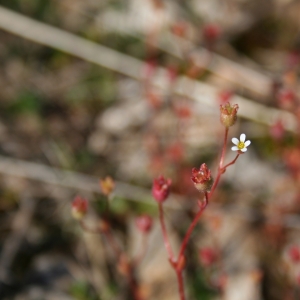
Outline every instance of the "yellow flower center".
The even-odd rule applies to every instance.
[[[239,150],[241,150],[245,148],[245,143],[243,142],[239,142],[237,146]]]

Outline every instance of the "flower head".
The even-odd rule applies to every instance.
[[[161,176],[156,179],[154,179],[152,189],[152,194],[155,200],[160,203],[164,202],[167,198],[169,194],[170,191],[171,179],[166,179],[162,176]]]
[[[113,179],[110,177],[108,176],[104,178],[106,179],[100,179],[99,183],[100,185],[101,190],[104,195],[109,196],[111,194],[115,187],[115,183]]]
[[[220,120],[222,124],[226,127],[229,127],[235,124],[237,117],[237,112],[239,108],[240,107],[236,104],[233,105],[228,102],[224,105],[220,105]]]
[[[238,151],[245,152],[247,151],[247,147],[251,144],[251,142],[250,140],[246,141],[245,142],[246,136],[244,133],[240,135],[240,140],[239,140],[236,138],[232,138],[232,143],[236,145],[231,148],[232,151]]]
[[[204,192],[208,191],[211,189],[213,182],[212,176],[211,175],[211,171],[210,171],[205,163],[204,163],[200,166],[199,171],[197,168],[193,168],[192,171],[192,176],[191,178],[194,183],[195,186],[199,191]]]
[[[85,216],[88,208],[88,201],[84,198],[80,196],[76,196],[73,201],[72,204],[72,215],[75,219],[80,220]]]
[[[153,222],[152,218],[148,215],[142,215],[138,217],[137,217],[135,221],[135,223],[138,229],[143,233],[147,233],[151,230]]]

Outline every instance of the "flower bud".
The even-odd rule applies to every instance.
[[[176,66],[172,65],[171,64],[168,68],[167,66],[167,72],[168,78],[170,82],[170,83],[174,83],[174,82],[178,76],[178,68]]]
[[[164,202],[167,198],[169,194],[170,191],[171,179],[166,179],[162,176],[161,176],[156,179],[154,179],[152,189],[152,194],[155,200],[160,203]]]
[[[199,250],[199,258],[202,265],[208,267],[210,266],[217,261],[218,257],[218,256],[214,249],[213,249],[209,247],[206,247]]]
[[[192,171],[192,176],[191,178],[194,183],[195,187],[201,192],[206,192],[210,190],[213,184],[213,179],[211,176],[211,171],[210,171],[205,163],[204,163],[200,166],[199,171],[197,168],[193,168]]]
[[[217,40],[221,33],[220,27],[216,24],[206,24],[203,29],[203,36],[205,41],[210,44],[211,43],[215,42]]]
[[[221,123],[226,127],[230,127],[230,126],[234,125],[237,119],[237,114],[238,108],[239,108],[237,104],[232,105],[229,103],[224,104],[226,105],[220,105],[220,113],[221,111],[220,117]]]
[[[292,90],[285,88],[281,88],[283,89],[279,90],[277,97],[278,98],[279,106],[284,109],[290,110],[294,109],[297,98],[295,92]]]
[[[189,119],[192,115],[193,113],[190,107],[186,105],[182,104],[177,104],[176,106],[175,104],[174,111],[176,115],[177,115],[179,119]]]
[[[281,120],[278,120],[277,122],[273,124],[270,128],[270,133],[273,139],[279,141],[281,141],[283,139],[285,132],[284,126]]]
[[[88,207],[88,201],[80,196],[76,196],[73,201],[72,204],[72,214],[73,218],[78,219],[76,220],[81,220],[86,214]]]
[[[106,196],[109,196],[111,194],[115,187],[115,183],[113,179],[110,177],[108,176],[104,179],[100,179],[100,181],[99,182],[102,193]]]
[[[143,233],[147,234],[152,228],[153,221],[151,217],[148,215],[142,215],[138,217],[137,217],[135,222],[138,229]]]
[[[145,62],[144,76],[146,80],[148,80],[152,78],[157,68],[157,61],[154,59],[150,59]]]
[[[291,246],[289,250],[288,251],[288,255],[290,259],[293,263],[297,263],[300,262],[300,247],[296,246]]]
[[[171,162],[175,162],[174,163],[182,161],[184,156],[184,150],[183,145],[179,142],[171,144],[166,148],[167,159],[168,158]]]
[[[173,34],[182,38],[184,38],[186,36],[188,28],[188,24],[184,21],[180,21],[176,22],[176,23],[172,25],[171,30]]]

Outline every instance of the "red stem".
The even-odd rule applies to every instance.
[[[162,230],[165,247],[168,253],[169,258],[170,262],[172,262],[174,258],[173,252],[171,247],[167,233],[166,228],[164,221],[164,216],[162,203],[159,203],[159,217]]]
[[[238,153],[233,161],[232,161],[223,167],[221,171],[222,171],[222,174],[225,170],[226,172],[226,168],[229,166],[234,164],[238,158],[240,154]]]
[[[178,257],[178,261],[180,258],[184,253],[188,242],[193,230],[201,216],[204,210],[207,205],[208,201],[208,195],[209,194],[205,193],[205,202],[200,208],[200,209],[194,218],[188,229],[181,245]]]
[[[228,137],[228,133],[229,129],[230,128],[226,127],[225,130],[224,140],[221,154],[217,176],[214,182],[210,192],[208,198],[212,198],[211,197],[218,184],[223,171],[223,164],[226,151],[226,146]]]
[[[118,260],[123,252],[117,244],[110,230],[101,231],[99,228],[94,228],[88,227],[81,219],[80,223],[81,227],[87,232],[92,233],[104,234],[106,238],[108,243],[112,249],[115,253],[115,257],[116,256]],[[143,299],[139,292],[138,284],[135,278],[134,273],[134,269],[135,265],[134,264],[130,264],[129,268],[128,279],[130,288],[134,297],[134,300],[143,300]]]
[[[185,251],[189,240],[192,233],[207,205],[209,200],[213,194],[219,182],[221,175],[223,174],[227,167],[235,163],[240,154],[237,154],[237,155],[233,161],[223,167],[224,159],[226,151],[226,147],[228,136],[228,128],[226,128],[225,131],[224,140],[220,159],[219,163],[218,172],[210,193],[205,192],[205,201],[198,212],[195,216],[187,231],[182,243],[180,249],[177,261],[176,262],[178,263],[184,254]],[[176,270],[177,277],[179,289],[180,299],[183,300],[185,299],[184,292],[184,288],[182,274],[182,269],[175,269],[176,268],[176,264],[172,267]]]
[[[218,173],[216,179],[215,179],[212,187],[210,192],[209,193],[208,198],[210,199],[214,192],[219,182],[221,174],[223,174],[219,171],[221,170],[219,168]]]
[[[184,285],[182,273],[182,270],[176,270],[176,272],[178,284],[180,299],[181,300],[185,300]]]
[[[226,150],[226,146],[228,137],[228,133],[229,129],[227,126],[225,129],[224,141],[222,150],[221,155],[220,161],[219,164],[219,171],[222,168],[224,160]]]
[[[171,248],[166,229],[165,225],[164,220],[163,208],[161,203],[159,203],[159,217],[161,225],[165,246],[167,250],[169,257],[170,262],[177,275],[177,278],[179,290],[180,300],[185,300],[184,287],[183,278],[182,274],[183,268],[179,266],[181,260],[185,258],[183,257],[189,240],[192,233],[207,205],[209,200],[213,194],[219,182],[221,176],[225,171],[227,167],[235,163],[241,153],[238,153],[234,160],[229,163],[223,167],[224,159],[226,151],[226,147],[228,136],[228,132],[229,128],[226,127],[225,130],[224,140],[220,159],[219,163],[218,172],[216,178],[210,192],[211,193],[205,192],[205,202],[201,205],[199,210],[195,216],[186,233],[182,243],[180,249],[178,257],[176,261],[174,261],[174,256]]]

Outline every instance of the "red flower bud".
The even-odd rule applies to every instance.
[[[200,249],[199,252],[199,258],[202,265],[206,266],[210,266],[214,263],[215,263],[218,258],[218,256],[214,249],[213,249],[209,247],[205,247],[207,248]]]
[[[72,204],[72,215],[75,219],[80,220],[85,216],[88,208],[88,201],[80,196],[76,196],[73,201]]]
[[[143,233],[148,233],[152,228],[153,221],[151,217],[148,215],[142,215],[138,217],[137,217],[135,222],[138,229]]]
[[[191,117],[192,116],[192,112],[190,107],[188,105],[180,104],[176,104],[174,108],[175,112],[178,117],[178,118],[183,119],[187,119]]]
[[[192,176],[191,178],[194,183],[195,186],[199,191],[204,192],[208,191],[211,189],[213,182],[213,180],[211,176],[211,171],[210,171],[205,163],[204,163],[200,166],[199,171],[197,168],[193,168],[192,171]]]
[[[296,101],[297,99],[295,92],[291,90],[286,88],[282,88],[278,93],[278,95],[277,96],[280,107],[286,109],[293,109]]]
[[[221,112],[220,116],[220,120],[222,124],[226,127],[229,127],[235,124],[237,118],[237,114],[238,108],[239,108],[237,104],[232,105],[229,103],[224,104],[226,105],[220,105],[220,112]]]
[[[182,161],[182,160],[184,156],[184,150],[183,145],[179,142],[172,144],[166,149],[166,155],[169,160],[173,162],[178,162]]]
[[[214,24],[206,24],[203,29],[203,36],[206,43],[210,45],[216,41],[219,37],[221,33],[220,27],[218,25]]]
[[[145,65],[144,70],[144,76],[146,80],[148,80],[152,78],[157,68],[157,61],[154,59],[150,59],[146,61],[144,67]]]
[[[176,23],[172,25],[171,30],[173,34],[178,36],[181,37],[185,37],[188,29],[188,24],[184,21],[180,21],[176,22]]]
[[[291,69],[297,67],[300,61],[300,55],[299,51],[295,50],[290,52],[289,52],[287,56],[286,63],[288,69]]]
[[[167,198],[169,194],[170,191],[171,179],[166,179],[162,176],[161,176],[156,179],[154,179],[152,189],[152,194],[156,201],[160,203],[164,202]]]
[[[178,76],[178,68],[176,66],[172,66],[172,65],[168,67],[167,68],[167,74],[169,79],[171,83],[175,83],[174,82]]]
[[[279,120],[270,127],[270,133],[273,139],[274,139],[278,141],[282,140],[284,136],[285,132],[285,130],[282,121]]]
[[[110,177],[108,176],[104,179],[100,179],[99,183],[101,190],[104,195],[109,196],[111,194],[115,187],[115,183],[113,179]]]
[[[146,92],[146,99],[150,106],[154,109],[159,109],[161,106],[163,102],[162,98],[156,93],[154,91],[148,90]]]
[[[288,251],[289,258],[290,258],[293,263],[297,263],[300,262],[300,247],[296,246],[291,246],[289,250]]]

